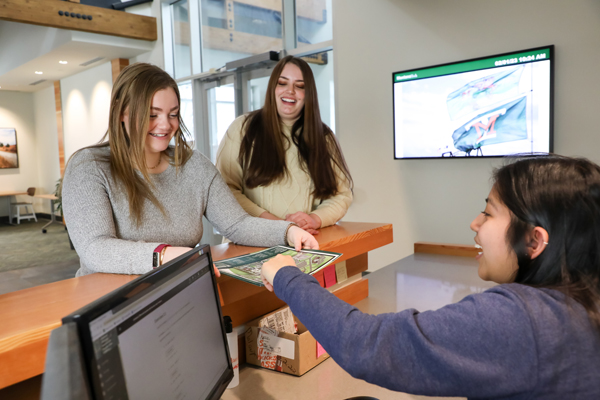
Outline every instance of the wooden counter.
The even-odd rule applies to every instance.
[[[61,325],[61,318],[134,279],[138,275],[98,274],[84,276],[0,295],[0,389],[43,373],[47,343],[51,330]],[[367,252],[392,242],[392,224],[342,222],[334,226],[322,229],[316,237],[322,250],[340,252],[344,254],[338,261],[346,261],[349,276],[367,269]],[[235,325],[239,325],[279,307],[284,304],[270,292],[263,288],[253,286],[229,277],[221,277],[218,281],[222,299],[223,313],[232,316]],[[212,247],[213,260],[218,260],[252,252],[261,249],[231,244],[225,244]],[[335,294],[352,304],[368,294],[368,288],[357,295],[353,291],[342,288]],[[356,281],[358,287],[367,285],[366,281]]]

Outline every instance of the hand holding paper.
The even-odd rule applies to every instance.
[[[291,226],[288,231],[287,236],[287,240],[290,246],[292,246],[298,251],[303,248],[308,249],[319,249],[318,243],[314,237],[311,234],[296,226]]]
[[[278,254],[277,256],[266,262],[262,266],[261,272],[261,276],[263,283],[268,290],[272,292],[273,290],[273,284],[274,278],[277,272],[282,268],[286,266],[296,266],[295,260],[291,256],[287,255]]]

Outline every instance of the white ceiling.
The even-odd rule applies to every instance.
[[[0,21],[0,90],[32,92],[51,86],[56,81],[117,58],[129,59],[152,50],[156,42],[152,42],[84,32],[66,30],[5,21]],[[86,66],[80,65],[98,58],[102,58]],[[35,85],[30,84],[40,80],[46,81]],[[69,62],[61,65],[60,60]],[[41,75],[34,73],[41,70]]]

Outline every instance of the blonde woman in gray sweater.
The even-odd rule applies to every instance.
[[[77,276],[98,272],[132,274],[141,274],[188,251],[200,241],[203,233],[202,216],[206,217],[223,234],[237,243],[253,246],[267,246],[289,244],[297,248],[318,248],[318,242],[308,233],[287,221],[273,221],[249,216],[240,206],[214,166],[201,154],[191,149],[184,137],[184,126],[179,112],[180,96],[176,82],[164,71],[150,64],[138,63],[125,68],[118,77],[112,91],[108,131],[99,144],[82,149],[73,155],[67,166],[62,187],[63,207],[66,222],[72,240],[82,262]]]

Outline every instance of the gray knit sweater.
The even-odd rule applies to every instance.
[[[270,246],[285,244],[285,233],[290,222],[268,220],[249,216],[239,205],[215,168],[207,158],[196,152],[179,172],[171,165],[161,174],[150,175],[156,189],[154,193],[166,211],[166,216],[147,199],[144,204],[141,226],[137,226],[130,217],[127,195],[122,185],[113,179],[108,162],[101,160],[109,155],[110,149],[106,147],[84,149],[75,154],[68,164],[64,177],[62,193],[63,211],[70,236],[82,263],[76,277],[96,272],[131,274],[142,274],[151,270],[153,250],[162,243],[174,246],[193,247],[200,242],[203,232],[202,219],[203,215],[224,235],[237,243],[253,246]]]

